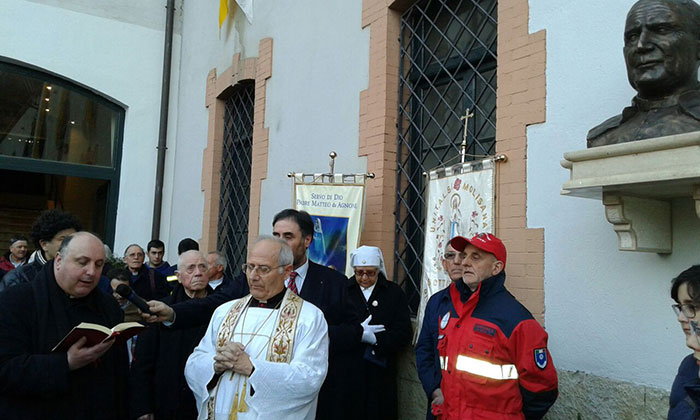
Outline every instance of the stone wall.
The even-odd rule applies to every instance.
[[[668,401],[669,393],[664,390],[610,379],[580,372],[574,372],[559,370],[559,397],[544,420],[567,420],[571,419],[582,420],[608,419],[613,420],[654,420],[665,419],[668,409]]]
[[[398,382],[398,390],[399,420],[417,420],[425,418],[427,407],[427,399],[417,375],[415,355],[412,347],[406,347],[399,357],[397,378]]]

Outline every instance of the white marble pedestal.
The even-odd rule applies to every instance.
[[[561,194],[601,200],[605,208],[605,215],[618,236],[619,250],[665,253],[672,253],[671,207],[670,200],[679,197],[694,197],[697,214],[700,218],[700,131],[683,134],[599,147],[565,153],[561,165],[570,171],[570,180],[563,184]]]

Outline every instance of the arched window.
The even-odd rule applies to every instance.
[[[59,207],[74,213],[79,217],[87,230],[91,230],[102,236],[106,243],[113,243],[118,193],[122,137],[125,111],[122,106],[94,91],[58,76],[9,59],[0,58],[0,160],[0,212],[6,215],[16,213],[33,214],[46,208]],[[23,229],[25,234],[27,229],[19,225],[15,230]]]
[[[235,85],[231,95],[225,102],[223,151],[222,153],[221,182],[218,229],[217,249],[224,253],[228,262],[226,275],[231,277],[240,270],[240,266],[245,262],[246,256],[248,233],[251,175],[255,88],[253,81],[246,81]]]

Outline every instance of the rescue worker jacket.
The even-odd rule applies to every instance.
[[[464,303],[460,298],[460,293],[454,282],[442,299],[449,298],[454,310],[440,315],[438,342],[438,351],[442,374],[441,387],[445,401],[438,419],[449,420],[465,419],[488,420],[541,419],[556,400],[558,393],[557,375],[547,347],[547,334],[527,309],[514,298],[504,286],[505,272],[501,273],[483,281]]]

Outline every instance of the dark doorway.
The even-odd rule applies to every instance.
[[[96,179],[6,170],[0,169],[0,234],[0,244],[6,244],[12,236],[21,235],[28,236],[33,222],[42,210],[53,208],[60,208],[76,215],[81,222],[85,230],[91,231],[104,239],[106,232],[105,227],[109,181]]]

